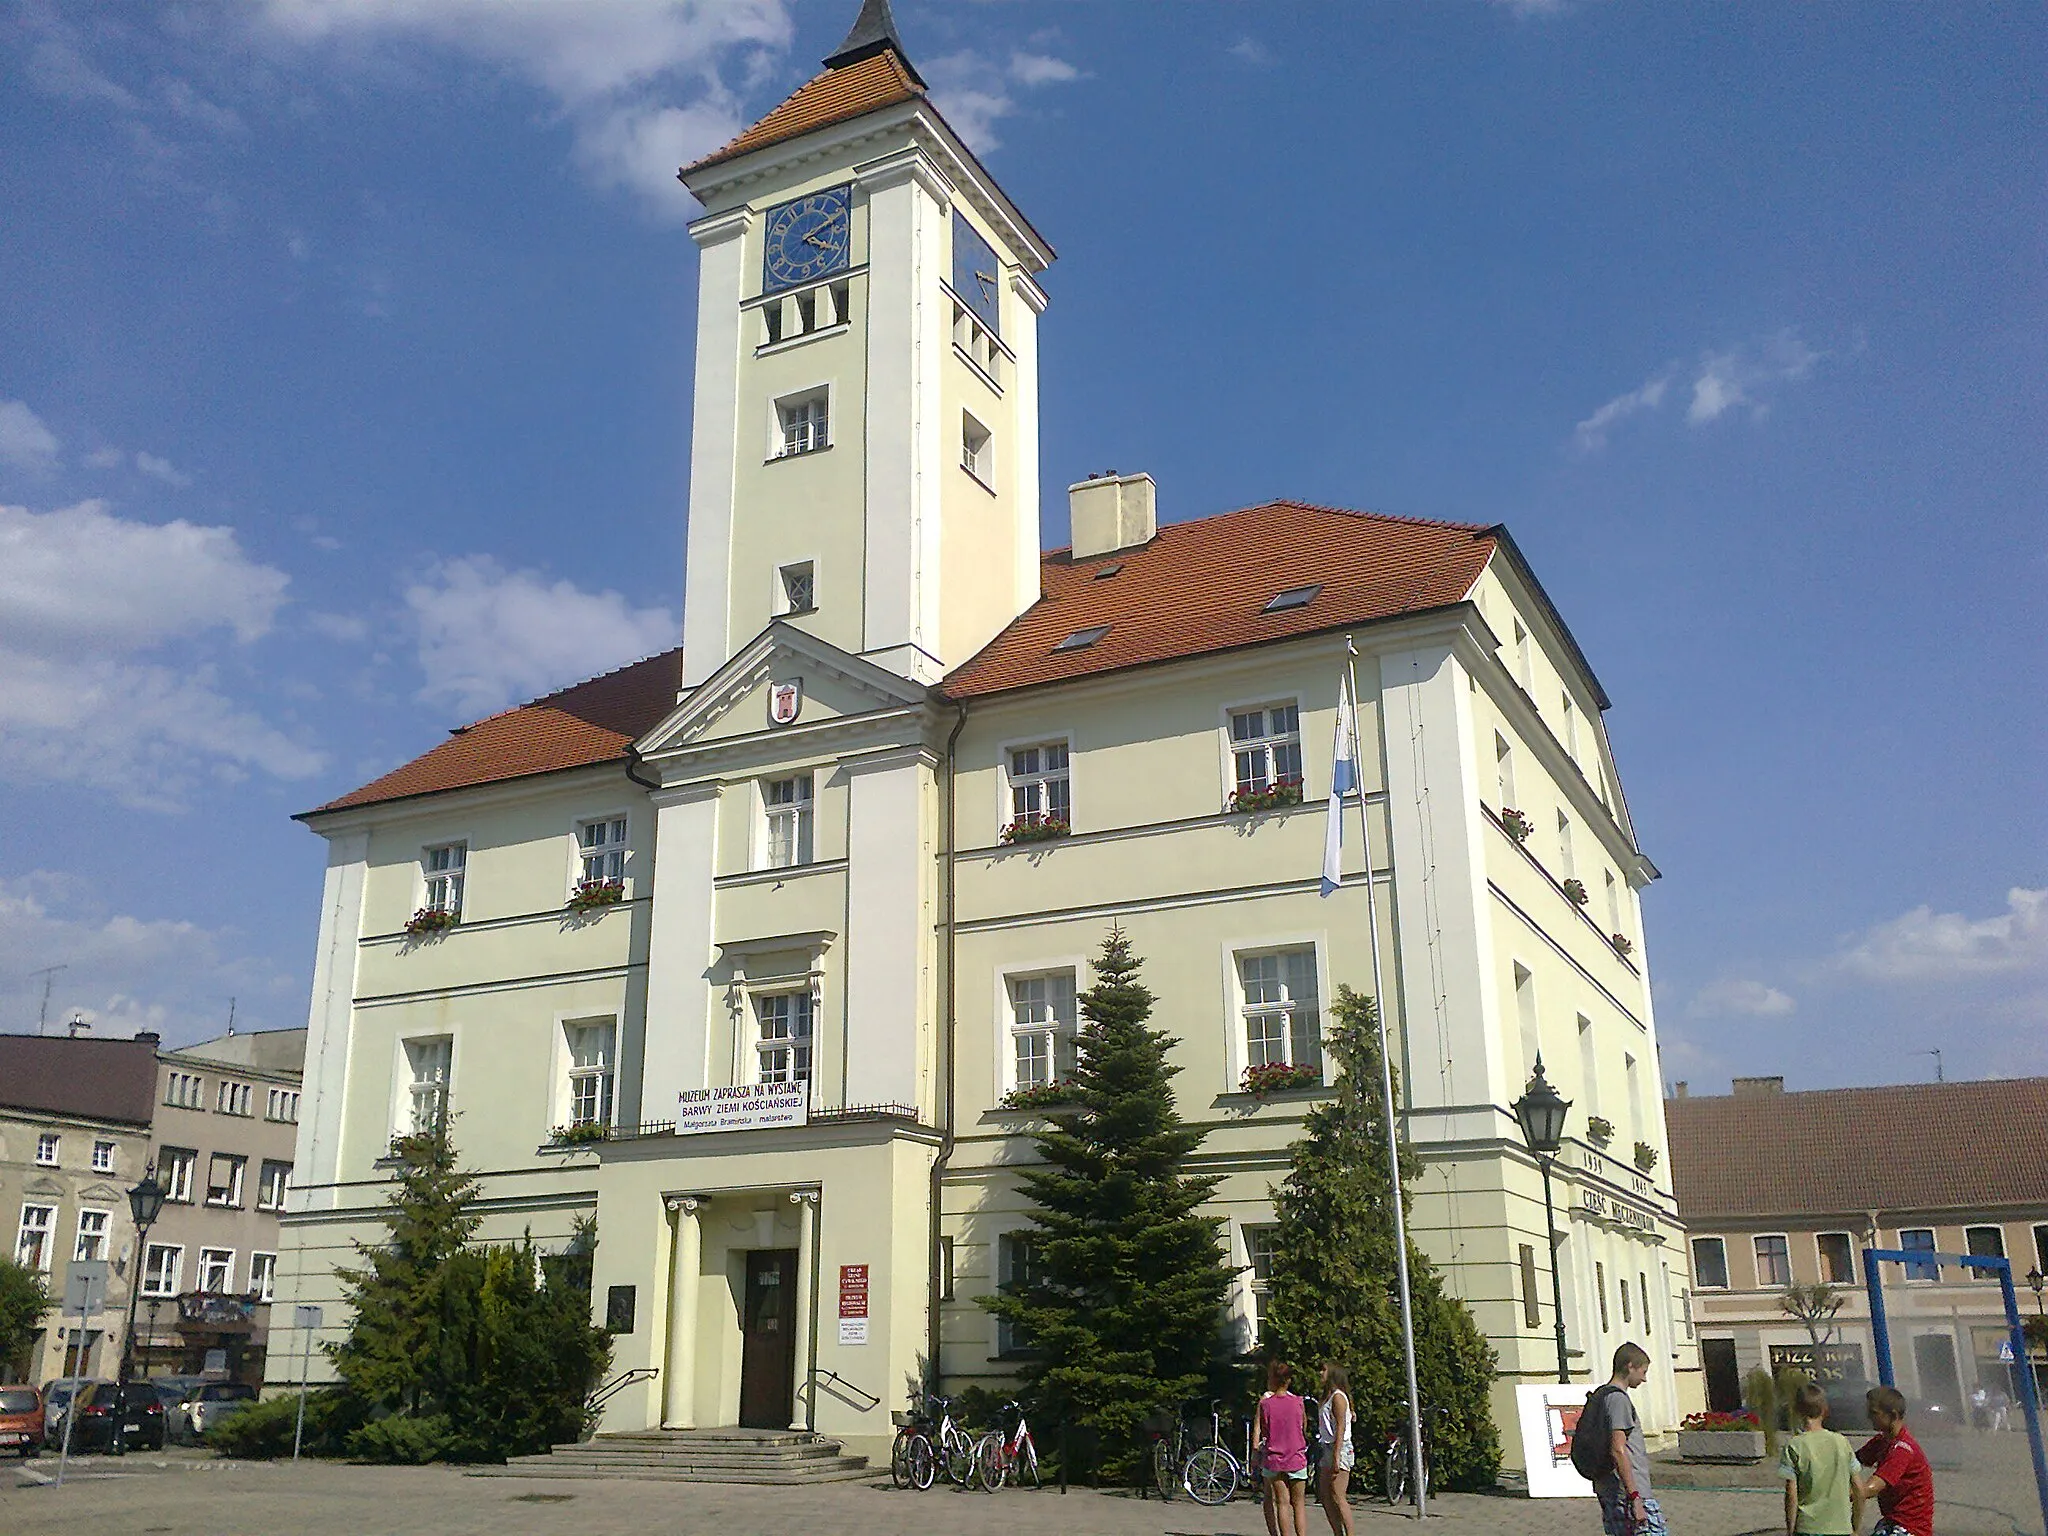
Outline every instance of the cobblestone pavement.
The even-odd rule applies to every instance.
[[[0,1472],[0,1531],[12,1536],[89,1531],[141,1536],[269,1536],[359,1536],[419,1532],[442,1536],[526,1536],[531,1533],[619,1536],[701,1532],[727,1536],[880,1536],[929,1531],[975,1536],[1255,1536],[1264,1530],[1258,1508],[1247,1500],[1219,1511],[1089,1491],[964,1493],[941,1487],[924,1494],[897,1492],[880,1480],[803,1488],[753,1488],[656,1482],[480,1479],[450,1469],[237,1463],[176,1453],[76,1459],[62,1489],[49,1486],[54,1458],[27,1463],[25,1473]],[[1433,1502],[1429,1529],[1450,1536],[1597,1536],[1599,1515],[1589,1500],[1532,1501],[1516,1496],[1447,1495]],[[1774,1492],[1673,1490],[1662,1498],[1673,1536],[1774,1536],[1783,1527]],[[2006,1536],[2040,1532],[2039,1515],[2020,1503],[2016,1517],[1991,1506],[1970,1478],[1956,1478],[1944,1491],[1939,1536]],[[1360,1536],[1394,1536],[1415,1528],[1407,1512],[1365,1502],[1354,1507]],[[1328,1528],[1312,1506],[1313,1536]]]

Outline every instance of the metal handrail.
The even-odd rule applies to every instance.
[[[880,1405],[881,1397],[857,1386],[829,1368],[820,1370],[813,1368],[810,1373],[806,1391],[813,1400],[819,1383],[825,1380],[866,1401],[859,1411],[866,1412]]]
[[[597,1388],[585,1401],[586,1411],[594,1411],[626,1387],[657,1377],[660,1373],[657,1369],[643,1367],[629,1370]]]

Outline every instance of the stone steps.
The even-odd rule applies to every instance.
[[[475,1468],[471,1475],[561,1479],[622,1479],[768,1485],[808,1484],[857,1479],[871,1475],[866,1457],[843,1455],[841,1443],[799,1431],[715,1429],[630,1431],[597,1435],[590,1441],[558,1446],[546,1454],[515,1458],[503,1467]]]

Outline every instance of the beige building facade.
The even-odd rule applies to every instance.
[[[615,1332],[615,1369],[643,1374],[606,1404],[605,1427],[798,1424],[885,1453],[890,1413],[920,1383],[1000,1382],[1017,1357],[978,1299],[1029,1261],[1016,1170],[1031,1159],[1032,1099],[1068,1071],[1088,962],[1113,924],[1130,933],[1177,1049],[1183,1112],[1210,1131],[1201,1155],[1241,1278],[1228,1326],[1253,1342],[1273,1184],[1324,1081],[1319,1024],[1339,985],[1372,991],[1365,883],[1375,881],[1408,1132],[1425,1160],[1413,1229],[1501,1353],[1503,1427],[1515,1382],[1555,1371],[1541,1184],[1509,1112],[1540,1052],[1554,1082],[1617,1129],[1573,1142],[1561,1167],[1558,1253],[1581,1380],[1626,1337],[1654,1346],[1645,1417],[1660,1432],[1699,1396],[1664,1136],[1638,892],[1656,873],[1636,846],[1601,723],[1601,687],[1504,528],[1391,519],[1287,502],[1164,524],[1150,476],[1108,475],[1072,487],[1073,547],[1040,553],[1036,338],[1051,250],[943,121],[895,39],[856,34],[815,81],[684,179],[703,204],[684,647],[468,728],[428,755],[304,818],[329,844],[299,1140],[277,1294],[323,1305],[329,1337],[346,1321],[332,1270],[377,1231],[392,1138],[448,1112],[463,1163],[481,1174],[485,1239],[567,1244],[596,1217],[596,1315]],[[1363,753],[1338,888],[1320,890],[1340,679],[1355,675]],[[1293,1069],[1297,1087],[1248,1093],[1249,1069]]]

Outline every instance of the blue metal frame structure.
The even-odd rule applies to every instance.
[[[2003,1257],[1876,1249],[1864,1249],[1863,1260],[1879,1380],[1887,1386],[1896,1386],[1879,1264],[1889,1261],[1916,1267],[1947,1264],[1998,1275],[2010,1341],[2018,1367],[2013,1373],[2025,1418],[2033,1467],[2044,1523],[2048,1525],[2048,1452],[2045,1452],[2034,1373],[2017,1301],[2011,1262]]]

